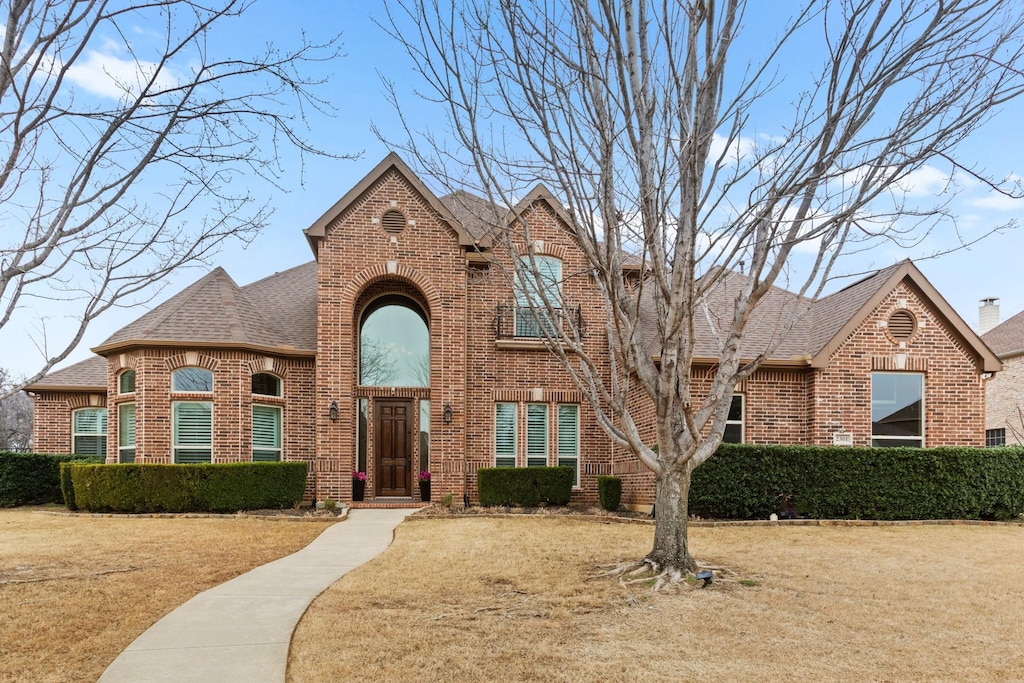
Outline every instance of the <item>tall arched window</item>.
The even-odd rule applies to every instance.
[[[361,386],[375,386],[428,387],[430,383],[429,330],[426,315],[416,303],[404,296],[390,295],[375,299],[363,314],[360,328],[359,369]]]

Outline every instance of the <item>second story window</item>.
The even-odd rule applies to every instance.
[[[546,307],[544,302],[557,309],[561,309],[561,297],[562,263],[559,259],[547,256],[533,256],[532,263],[536,268],[536,273],[531,266],[531,260],[527,257],[522,257],[521,268],[517,274],[518,287],[516,292],[515,337],[541,337],[556,334],[555,322]]]

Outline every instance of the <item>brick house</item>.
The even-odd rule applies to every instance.
[[[1002,363],[1002,371],[986,382],[986,446],[1024,445],[1024,360],[1024,310],[1001,323],[998,319],[998,306],[995,299],[982,300],[981,315],[982,339],[997,355]]]
[[[37,452],[99,452],[110,462],[168,463],[298,459],[310,463],[308,498],[351,500],[353,471],[367,473],[366,499],[379,502],[417,501],[416,471],[430,470],[435,494],[475,495],[475,473],[480,467],[561,464],[576,468],[575,501],[596,502],[596,477],[603,473],[623,476],[626,504],[642,506],[653,501],[653,478],[636,460],[612,446],[558,359],[543,346],[541,321],[523,308],[525,296],[504,276],[511,257],[492,247],[492,230],[507,228],[505,216],[469,192],[437,197],[392,153],[304,232],[316,260],[241,287],[220,267],[120,330],[93,350],[97,356],[53,373],[28,388],[35,400],[34,444]],[[984,390],[981,375],[999,370],[998,360],[908,260],[812,303],[804,321],[754,376],[735,389],[726,438],[733,441],[821,444],[982,444],[984,431]],[[529,220],[532,244],[516,246],[521,255],[531,250],[544,275],[545,294],[559,298],[567,318],[590,330],[584,337],[585,350],[610,373],[603,304],[569,228],[570,216],[540,185],[510,214]],[[770,338],[777,309],[805,300],[778,288],[768,298],[747,342],[752,350]],[[697,330],[707,353],[694,370],[699,379],[711,370],[714,338],[709,328]],[[722,304],[743,276],[732,272],[710,296],[709,309]],[[652,410],[646,396],[635,395],[635,416]],[[626,267],[628,277],[640,277],[639,267]]]

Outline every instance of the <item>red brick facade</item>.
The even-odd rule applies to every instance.
[[[252,458],[252,405],[257,402],[283,407],[282,458],[310,462],[309,499],[352,500],[352,474],[357,468],[360,400],[368,405],[366,444],[367,499],[378,492],[376,404],[407,399],[411,408],[411,434],[420,434],[421,401],[430,401],[429,446],[433,496],[476,497],[476,470],[495,463],[495,403],[517,403],[516,465],[526,465],[526,405],[540,403],[548,405],[548,464],[557,464],[558,405],[579,405],[578,443],[580,482],[572,497],[578,502],[597,502],[596,477],[602,473],[622,476],[626,504],[643,505],[654,499],[653,478],[635,458],[613,447],[558,359],[537,340],[498,337],[497,308],[515,301],[510,278],[511,256],[496,248],[483,259],[424,189],[401,165],[382,166],[325,216],[319,229],[307,231],[316,257],[316,351],[227,348],[181,341],[150,347],[138,344],[107,355],[106,391],[32,388],[36,400],[35,445],[40,452],[71,452],[71,411],[84,405],[108,407],[107,461],[117,462],[118,406],[125,401],[136,404],[136,462],[172,462],[172,402],[187,399],[213,403],[213,462],[245,461]],[[908,279],[893,287],[818,367],[808,357],[764,367],[736,389],[745,398],[744,435],[752,443],[830,444],[836,431],[850,432],[857,445],[871,442],[871,372],[895,370],[924,374],[927,445],[983,445],[984,395],[976,348],[947,323],[946,313]],[[367,307],[384,296],[402,297],[423,311],[429,330],[429,387],[359,386],[359,326]],[[604,308],[587,264],[555,206],[539,196],[523,207],[531,244],[513,239],[516,251],[557,258],[562,263],[562,305],[580,308],[580,317],[591,330],[584,337],[585,350],[603,372],[609,372],[607,342],[603,334]],[[171,372],[182,367],[205,367],[214,373],[213,393],[179,394],[171,392]],[[901,347],[880,324],[901,308],[911,312],[919,324]],[[252,395],[251,376],[265,371],[282,379],[282,398]],[[651,424],[650,401],[637,389],[631,396],[636,422]],[[118,375],[129,367],[136,372],[136,390],[130,394],[118,394]],[[413,474],[423,467],[419,437],[411,442]],[[695,369],[696,388],[710,383],[710,368]],[[384,221],[399,211],[405,227]],[[419,498],[414,474],[409,499]]]

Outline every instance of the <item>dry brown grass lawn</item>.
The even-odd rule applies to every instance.
[[[148,519],[59,517],[28,510],[0,510],[0,681],[95,681],[116,655],[155,621],[199,592],[264,563],[303,548],[326,528],[323,524],[274,522],[255,519]]]
[[[596,565],[644,555],[651,543],[652,528],[556,519],[441,519],[403,523],[398,529],[395,543],[380,557],[343,578],[314,602],[293,636],[288,680],[509,681],[982,680],[1022,680],[1024,665],[1024,526],[774,527],[693,528],[690,538],[700,560],[733,569],[745,583],[721,580],[705,591],[689,586],[652,595],[643,585],[626,590],[612,580],[585,581]]]

